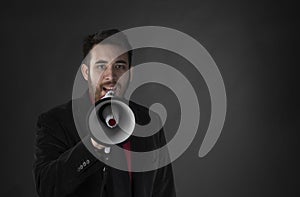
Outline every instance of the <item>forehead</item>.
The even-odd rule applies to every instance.
[[[111,44],[98,44],[94,46],[90,52],[91,54],[91,62],[95,62],[101,60],[103,60],[109,62],[116,60],[122,59],[123,60],[128,61],[128,56],[125,49],[120,46]]]

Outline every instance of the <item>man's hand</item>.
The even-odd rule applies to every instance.
[[[102,149],[106,147],[102,145],[97,143],[96,141],[91,138],[92,145],[97,149],[101,150]]]

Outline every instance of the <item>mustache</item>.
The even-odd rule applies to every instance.
[[[116,81],[109,81],[107,82],[102,83],[98,86],[100,87],[107,86],[114,86],[116,88],[120,88],[121,86],[121,84]]]

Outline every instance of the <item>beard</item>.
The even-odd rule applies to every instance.
[[[103,97],[105,96],[105,94],[111,89],[104,88],[107,87],[114,87],[113,91],[115,92],[115,95],[120,97],[123,96],[128,86],[129,82],[127,79],[127,82],[122,85],[122,83],[118,81],[109,81],[102,83],[93,83],[90,76],[88,80],[88,85],[90,98],[93,104],[94,104],[98,101]]]

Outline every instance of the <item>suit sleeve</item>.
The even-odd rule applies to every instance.
[[[151,196],[156,197],[176,197],[176,192],[174,180],[172,165],[170,161],[170,159],[168,149],[162,149],[159,153],[159,160],[160,166],[165,166],[163,167],[158,169],[156,175],[154,183],[153,195]],[[163,128],[162,128],[159,133],[158,141],[159,141],[160,146],[164,146],[166,143],[166,139],[165,137]]]
[[[87,136],[72,147],[68,147],[68,141],[66,131],[59,121],[47,114],[43,114],[38,118],[35,146],[35,160],[33,166],[33,170],[35,181],[37,191],[40,197],[55,197],[59,196],[61,197],[66,196],[71,193],[89,176],[104,167],[104,163],[100,162],[88,149],[85,145],[92,147],[89,136]]]

